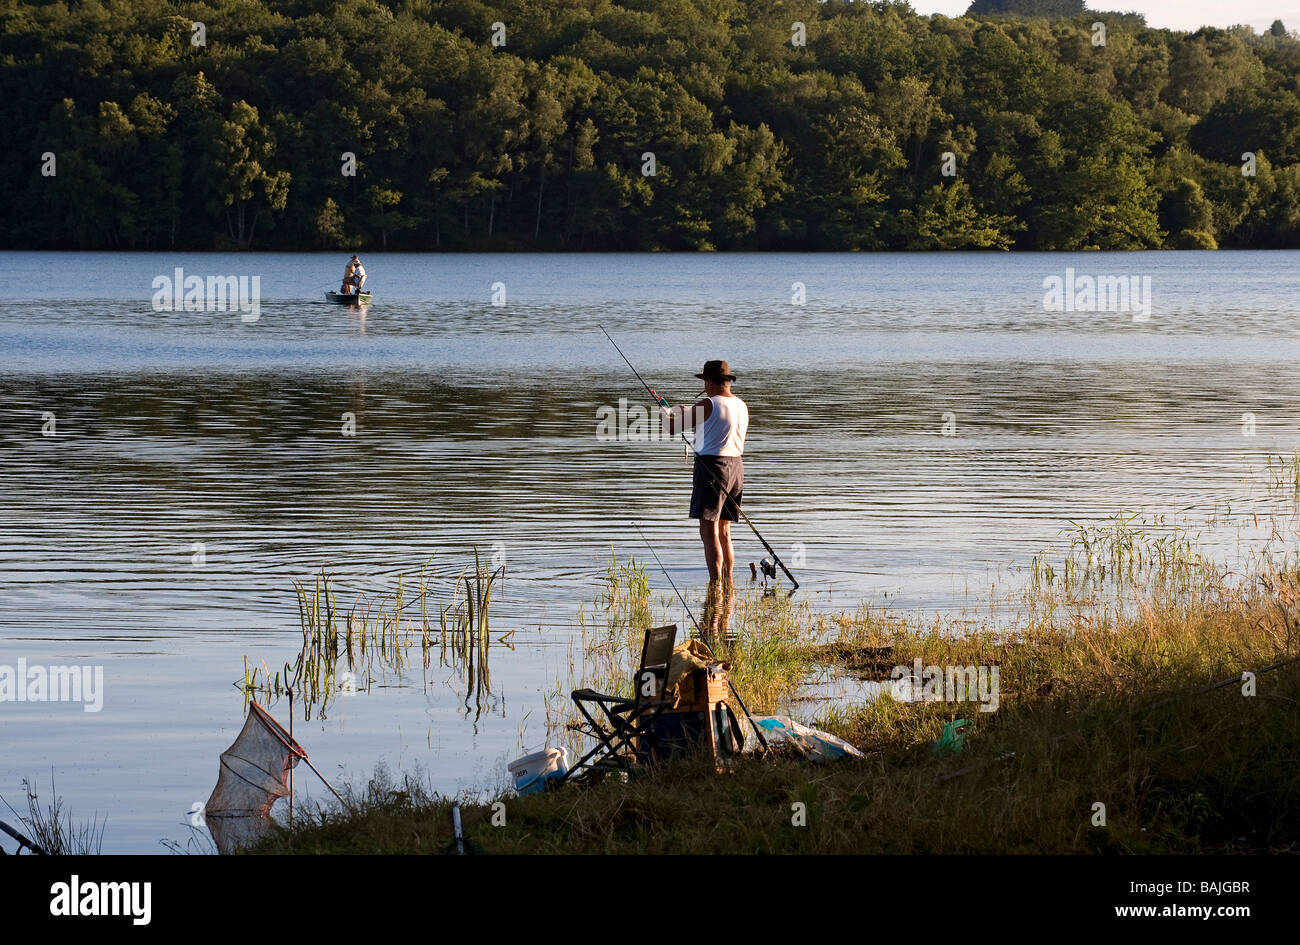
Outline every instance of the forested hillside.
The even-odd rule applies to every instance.
[[[1139,17],[1094,12],[1050,19],[917,16],[905,3],[796,0],[349,0],[310,2],[121,0],[45,3],[0,2],[0,79],[8,141],[1,158],[11,216],[2,241],[9,247],[125,248],[764,249],[1099,248],[1300,246],[1300,41],[1280,24],[1261,36],[1246,28],[1177,33],[1147,28]]]
[[[966,12],[972,14],[1005,14],[1021,16],[1069,16],[1083,13],[1085,9],[1084,0],[974,0]]]

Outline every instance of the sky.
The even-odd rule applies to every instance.
[[[1300,0],[1087,0],[1086,6],[1091,9],[1142,13],[1151,27],[1192,31],[1204,25],[1224,27],[1245,23],[1260,31],[1268,28],[1274,20],[1281,19],[1290,31],[1300,29]],[[910,0],[913,9],[922,14],[940,13],[951,16],[961,15],[970,5],[969,0]]]

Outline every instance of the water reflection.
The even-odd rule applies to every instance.
[[[446,594],[429,583],[428,567],[413,575],[399,575],[397,591],[390,596],[361,594],[342,599],[330,574],[322,572],[311,585],[295,582],[302,643],[296,658],[277,669],[244,661],[243,679],[236,683],[247,703],[255,698],[270,703],[287,696],[305,721],[328,718],[328,710],[335,701],[395,685],[408,685],[413,671],[419,669],[424,692],[438,681],[431,675],[442,669],[449,672],[441,681],[456,691],[467,716],[477,723],[485,712],[498,710],[502,704],[493,698],[490,659],[493,641],[489,618],[493,594],[504,576],[504,567],[494,572],[475,559],[471,574],[461,573]],[[509,648],[513,631],[496,636],[497,645]],[[406,590],[414,585],[415,597]]]
[[[735,636],[732,631],[732,622],[735,612],[735,598],[736,592],[734,583],[720,580],[711,582],[708,586],[705,599],[701,632],[704,642],[712,648],[719,642],[730,643],[735,641]]]

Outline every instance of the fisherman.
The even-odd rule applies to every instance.
[[[345,295],[350,294],[360,293],[366,279],[366,273],[358,256],[354,254],[345,267],[343,283],[340,293]]]
[[[725,585],[733,585],[734,551],[730,534],[730,524],[737,520],[743,492],[743,452],[749,418],[747,404],[731,393],[731,385],[736,379],[726,360],[709,360],[695,377],[704,380],[704,396],[691,406],[661,407],[661,417],[669,435],[688,429],[695,429],[693,485],[689,516],[700,521],[699,529],[711,582],[723,581]]]

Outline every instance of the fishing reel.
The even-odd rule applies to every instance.
[[[751,581],[757,580],[760,573],[763,575],[763,582],[764,594],[774,593],[774,589],[769,589],[767,585],[768,579],[775,581],[777,574],[777,565],[767,557],[763,557],[757,564],[750,562],[751,577]]]

